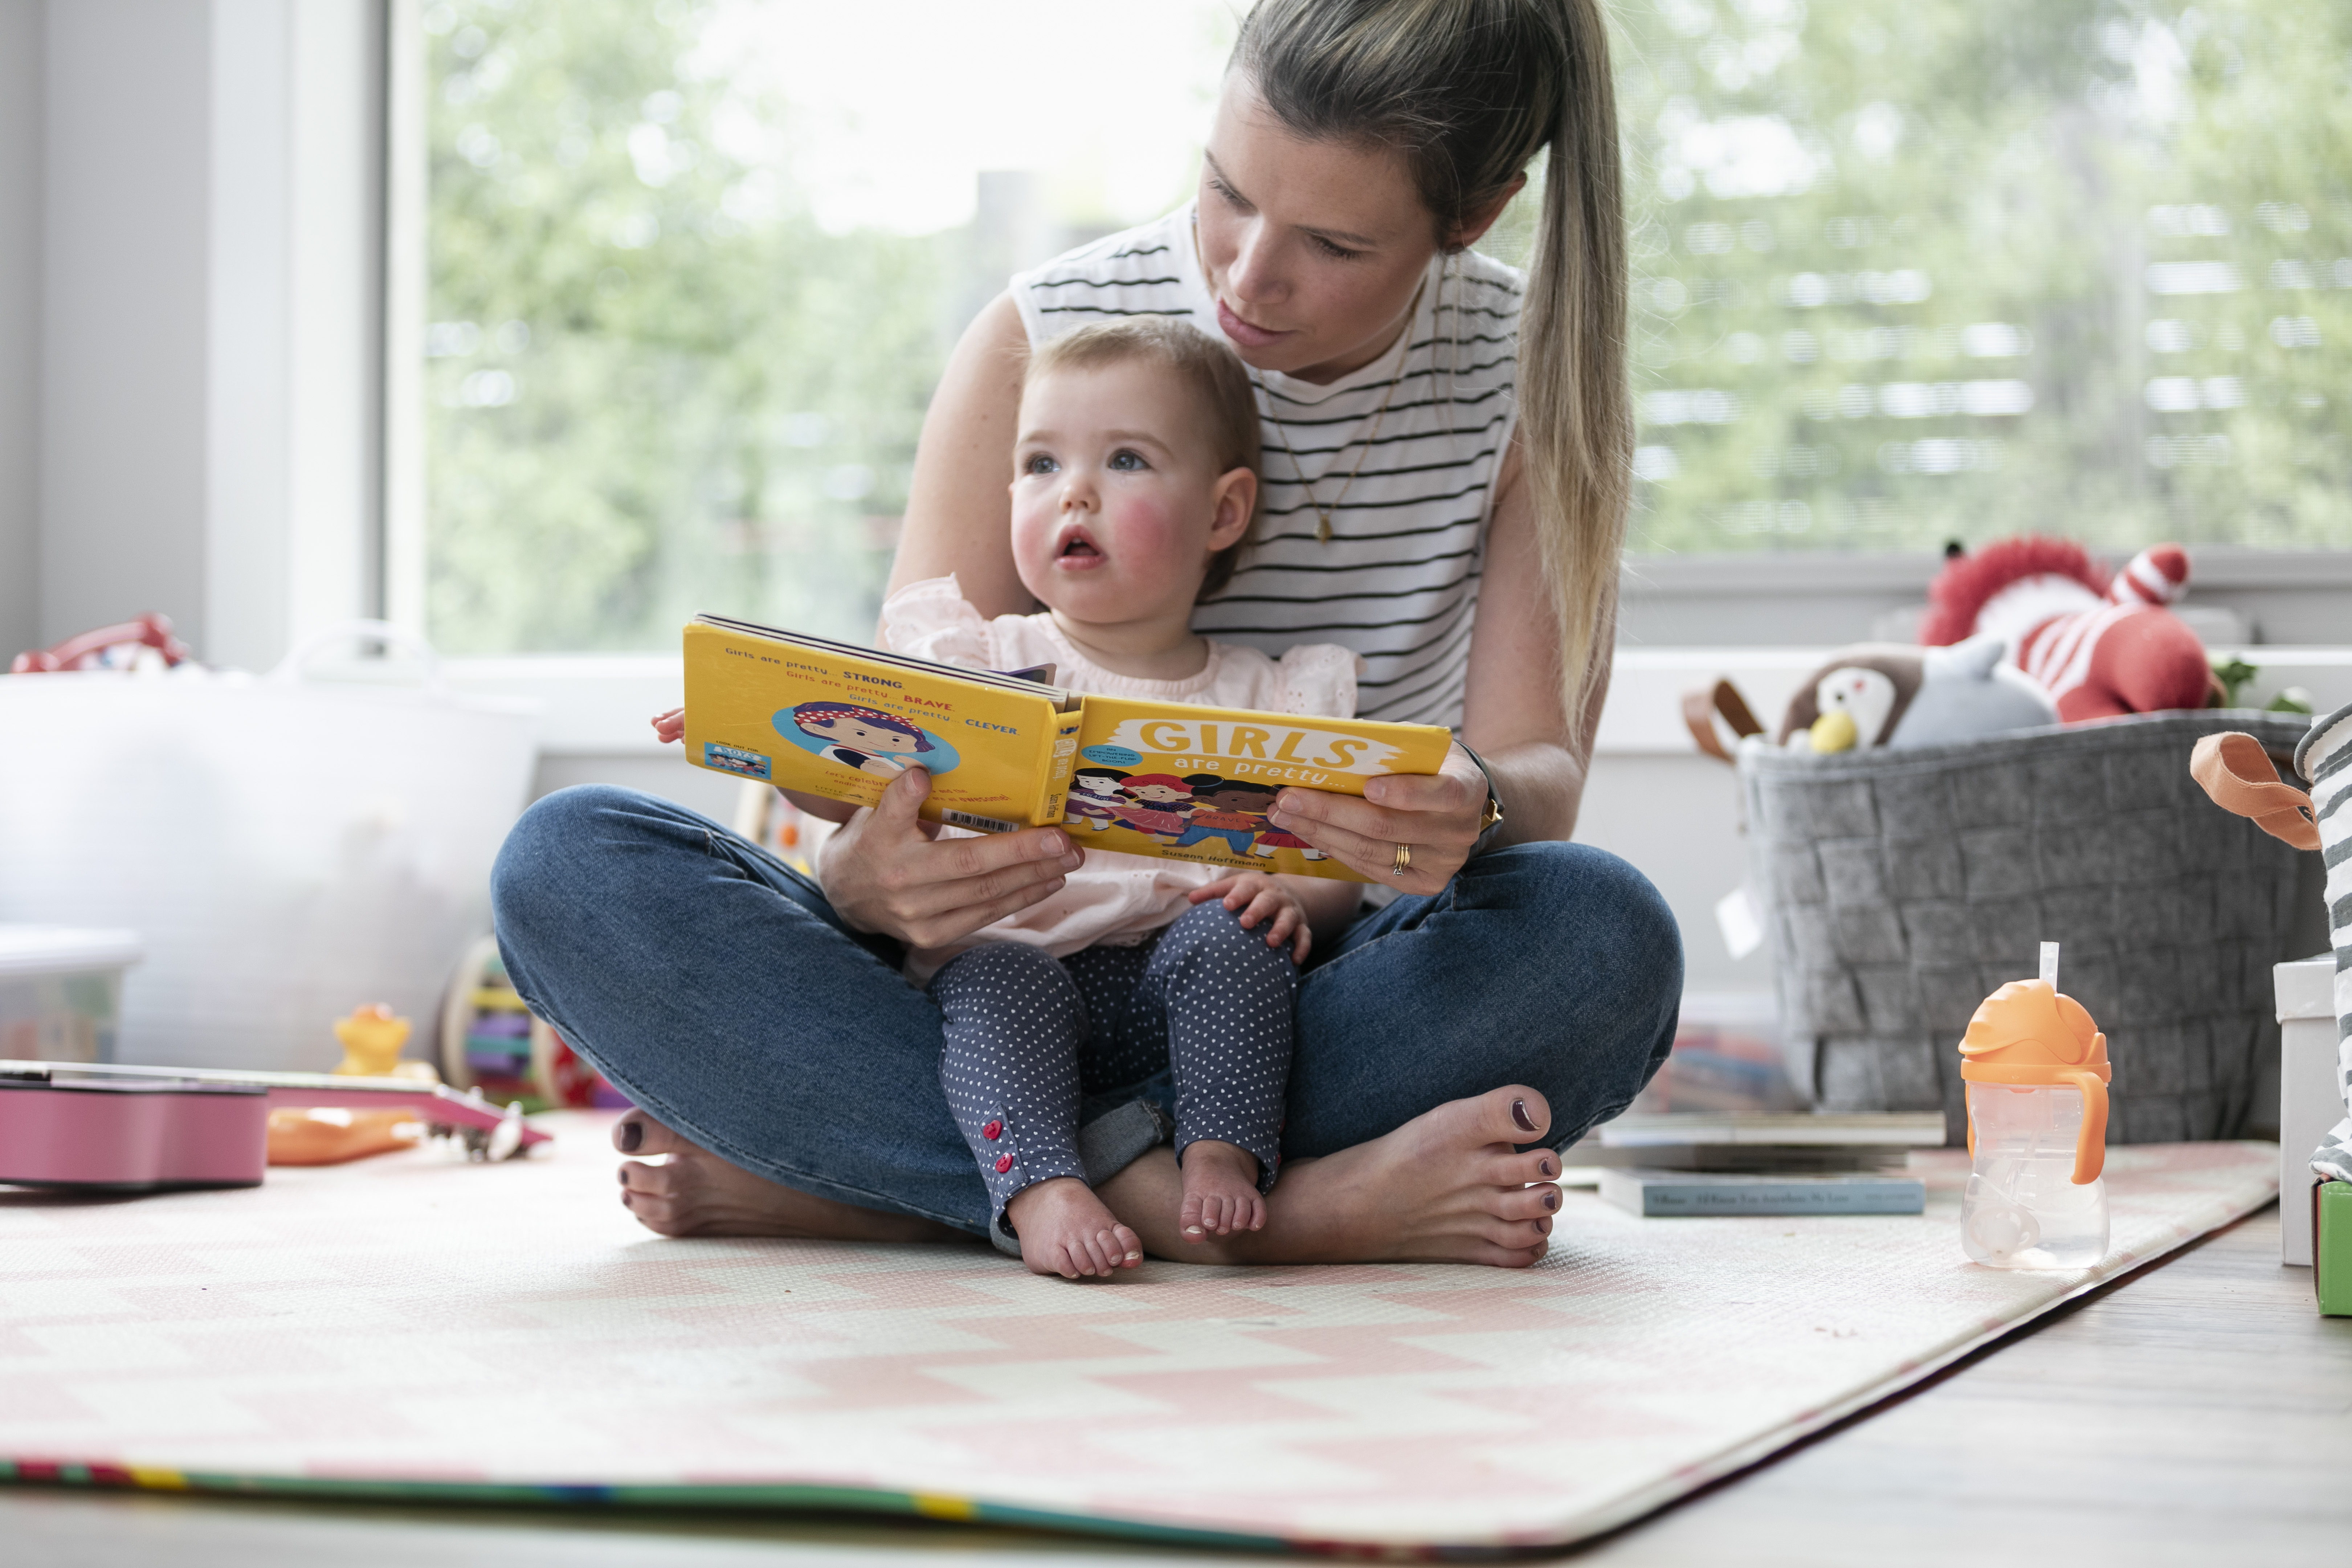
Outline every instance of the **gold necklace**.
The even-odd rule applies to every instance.
[[[1333,537],[1331,513],[1342,504],[1374,443],[1397,385],[1403,380],[1403,363],[1401,359],[1397,375],[1391,377],[1381,402],[1371,419],[1370,429],[1362,438],[1358,459],[1328,509],[1321,503],[1316,487],[1319,480],[1309,480],[1288,438],[1286,426],[1273,417],[1272,405],[1274,395],[1252,372],[1252,383],[1267,396],[1266,420],[1274,424],[1297,479],[1318,517],[1317,540],[1327,545]],[[1422,292],[1418,288],[1406,319],[1404,331],[1409,334]]]

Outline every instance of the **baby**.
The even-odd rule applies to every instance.
[[[1337,923],[1358,905],[1360,884],[1096,852],[1056,894],[948,948],[914,952],[908,973],[928,982],[945,1020],[941,1083],[992,1197],[992,1237],[1040,1273],[1107,1277],[1140,1260],[1140,1242],[1088,1188],[1078,1144],[1082,1113],[1147,1097],[1164,1072],[1173,1098],[1174,1142],[1183,1178],[1180,1231],[1190,1241],[1262,1226],[1278,1158],[1297,973],[1317,922]],[[884,642],[895,651],[995,669],[1053,663],[1062,685],[1102,694],[1344,718],[1354,714],[1357,658],[1336,645],[1296,647],[1276,661],[1254,649],[1206,641],[1190,629],[1193,605],[1228,580],[1255,514],[1260,423],[1247,373],[1230,351],[1180,321],[1139,316],[1084,327],[1039,348],[1026,370],[1012,484],[1012,544],[1018,574],[1045,612],[982,619],[950,576],[907,584],[884,605]],[[1113,777],[1073,788],[1072,824],[1167,817],[1142,827],[1173,842],[1212,840],[1245,853],[1263,824],[1263,789],[1210,779]]]

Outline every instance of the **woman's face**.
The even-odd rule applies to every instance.
[[[1297,137],[1271,115],[1246,77],[1229,74],[1208,141],[1199,195],[1199,241],[1222,331],[1251,366],[1326,383],[1373,361],[1392,342],[1436,247],[1433,219],[1419,198],[1402,157],[1389,151]]]

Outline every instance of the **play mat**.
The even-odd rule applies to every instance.
[[[2264,1203],[2276,1190],[2273,1145],[2224,1142],[2117,1148],[2107,1158],[2116,1246],[2099,1269],[2065,1275],[2003,1274],[1966,1265],[1955,1229],[1963,1162],[1943,1151],[1916,1160],[1931,1179],[1926,1216],[1638,1220],[1570,1190],[1546,1263],[1525,1274],[1437,1265],[1233,1269],[1156,1263],[1115,1286],[1036,1279],[987,1248],[652,1238],[618,1205],[603,1116],[549,1117],[557,1142],[526,1162],[472,1167],[419,1150],[343,1168],[273,1171],[264,1188],[89,1203],[0,1189],[0,1475],[33,1481],[292,1493],[866,1510],[1264,1545],[1443,1549],[1567,1543],[1627,1521],[1903,1387],[2024,1320]]]

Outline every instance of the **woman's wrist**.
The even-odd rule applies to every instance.
[[[1468,858],[1475,858],[1493,847],[1502,833],[1505,813],[1498,784],[1494,772],[1475,750],[1457,737],[1454,743],[1477,768],[1486,782],[1486,796],[1481,817],[1479,837],[1471,844]]]

